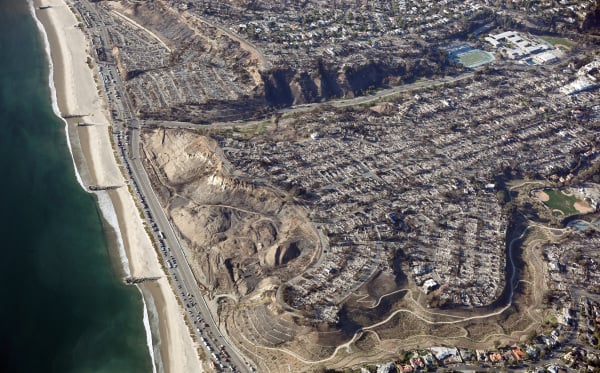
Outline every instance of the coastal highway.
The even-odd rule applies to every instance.
[[[109,109],[113,115],[113,136],[134,193],[134,197],[143,208],[148,225],[154,229],[154,235],[160,247],[158,255],[162,255],[165,266],[165,271],[171,279],[172,286],[185,311],[185,316],[192,329],[195,338],[203,348],[208,359],[213,361],[217,371],[246,372],[255,371],[251,362],[241,354],[237,348],[230,343],[225,333],[220,330],[198,284],[206,282],[204,277],[196,279],[185,255],[184,249],[159,200],[153,189],[140,157],[140,121],[135,117],[133,107],[125,90],[125,86],[115,65],[109,61],[98,61],[97,56],[93,55],[99,70],[102,66],[101,80]],[[110,51],[113,46],[109,44],[110,37],[105,23],[111,23],[111,20],[105,20],[100,16],[97,7],[105,5],[100,3],[78,2],[77,7],[80,13],[89,12],[94,23],[85,30],[89,41],[92,34],[100,35],[105,50]]]
[[[219,369],[233,371],[245,372],[252,371],[245,358],[241,354],[229,341],[225,334],[220,330],[198,285],[207,282],[202,273],[200,278],[196,278],[187,259],[184,249],[176,233],[158,199],[143,165],[140,153],[140,122],[132,115],[131,104],[125,94],[121,97],[123,103],[121,117],[128,122],[127,134],[124,143],[121,133],[115,134],[117,144],[121,143],[123,147],[124,162],[131,179],[135,193],[144,210],[149,225],[155,229],[156,238],[160,245],[160,253],[166,266],[166,270],[172,280],[175,292],[185,310],[187,319],[193,329],[196,339],[203,347],[206,353]],[[123,83],[117,75],[114,82],[118,88]]]
[[[143,124],[136,116],[123,82],[114,63],[110,60],[101,61],[94,55],[99,71],[102,66],[100,85],[104,88],[109,110],[113,115],[113,135],[135,196],[143,210],[149,226],[153,228],[156,240],[159,244],[158,255],[162,256],[165,268],[176,294],[185,311],[185,316],[191,328],[195,338],[205,351],[205,355],[216,364],[218,370],[223,371],[254,372],[253,364],[230,342],[224,330],[220,330],[213,313],[199,286],[207,283],[202,273],[197,273],[197,279],[189,264],[183,247],[153,188],[142,162],[144,157],[140,152],[140,129]],[[105,51],[111,51],[113,47],[107,26],[112,20],[102,18],[98,11],[99,7],[106,7],[102,2],[94,3],[85,1],[75,3],[80,12],[89,14],[88,19],[92,20],[91,27],[85,29],[89,40],[91,35],[99,35],[95,42],[101,41]],[[409,86],[397,87],[376,93],[375,95],[333,102],[333,106],[345,106],[354,105],[407,90],[446,83],[469,77],[469,73],[458,77],[451,77],[438,80],[417,82]],[[310,104],[282,110],[288,112],[310,110],[319,104]]]
[[[173,280],[174,289],[184,307],[189,324],[193,326],[196,337],[205,350],[208,356],[215,362],[216,366],[223,370],[227,369],[231,371],[251,371],[239,352],[228,340],[218,327],[206,301],[197,284],[204,282],[204,278],[196,279],[187,260],[184,250],[175,231],[161,206],[148,178],[140,158],[135,156],[129,159],[130,170],[133,175],[132,179],[136,181],[138,195],[148,217],[151,226],[155,226],[158,231],[156,235],[161,247],[160,255],[162,255],[165,263],[171,263],[166,270]],[[139,148],[139,131],[133,130],[131,138],[131,148],[135,149]],[[138,150],[131,152],[135,155]]]

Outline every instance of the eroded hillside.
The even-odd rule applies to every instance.
[[[138,115],[143,119],[186,121],[198,123],[244,119],[262,116],[274,107],[325,101],[332,98],[357,96],[383,86],[396,85],[422,77],[427,77],[455,71],[456,67],[448,65],[445,53],[440,48],[432,48],[416,38],[389,38],[377,41],[377,48],[371,48],[368,57],[357,52],[356,46],[345,47],[333,58],[322,56],[308,58],[299,56],[289,60],[272,54],[276,52],[262,48],[219,23],[201,16],[194,12],[175,8],[165,1],[122,1],[106,2],[106,6],[98,8],[112,24],[107,37],[114,46],[101,58],[114,59],[125,82],[128,94]]]
[[[557,91],[560,82],[551,81],[532,69],[512,69],[509,75],[492,68],[483,77],[395,96],[384,102],[350,108],[326,106],[264,122],[199,127],[194,130],[145,130],[144,144],[150,171],[175,224],[187,241],[197,273],[207,273],[210,299],[218,299],[218,314],[234,343],[264,368],[274,369],[283,360],[295,371],[312,371],[325,361],[328,367],[346,367],[358,359],[394,358],[406,348],[452,342],[472,349],[499,343],[516,343],[541,325],[528,311],[542,307],[545,269],[520,264],[534,255],[526,245],[521,255],[520,238],[524,237],[523,227],[513,219],[542,209],[529,200],[521,206],[509,200],[508,180],[565,175],[579,173],[578,167],[597,155],[596,119],[574,122],[563,114],[571,99]],[[542,111],[522,103],[544,102]],[[592,103],[593,91],[577,97]],[[515,181],[515,187],[540,183],[531,181]],[[503,94],[510,86],[520,87],[513,95]],[[491,95],[488,87],[494,87],[499,94]],[[239,297],[218,297],[229,292]],[[541,99],[550,95],[553,105]],[[464,120],[476,114],[479,120]],[[511,107],[511,115],[501,108]]]
[[[144,138],[145,148],[154,187],[160,191],[161,200],[186,243],[187,254],[197,278],[206,280],[202,283],[215,294],[230,293],[243,296],[260,290],[260,283],[280,283],[299,273],[312,262],[319,248],[318,238],[305,216],[305,211],[292,203],[284,195],[265,186],[258,186],[231,175],[220,157],[216,143],[209,138],[182,131],[155,130],[146,134]]]

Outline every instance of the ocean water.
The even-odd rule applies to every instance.
[[[48,65],[40,36],[25,0],[0,0],[0,254],[0,372],[153,372],[143,320],[143,302],[138,289],[122,285],[119,255],[111,255],[108,239],[93,195],[85,192],[77,182],[64,131],[64,123],[53,114],[48,83]]]

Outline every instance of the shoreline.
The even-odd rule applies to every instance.
[[[83,32],[77,27],[78,21],[65,0],[31,0],[33,16],[47,39],[46,51],[50,60],[50,84],[54,109],[63,115],[81,115],[76,119],[65,120],[65,130],[78,182],[88,192],[87,185],[93,184],[106,185],[127,185],[110,139],[111,126],[104,99],[97,88],[95,68],[90,68],[86,63],[89,43]],[[115,190],[93,192],[105,225],[111,228],[107,233],[118,250],[121,263],[120,269],[125,276],[146,277],[161,277],[151,284],[137,284],[143,303],[142,320],[146,329],[148,350],[152,361],[153,371],[172,373],[183,371],[203,371],[196,349],[196,343],[192,340],[181,309],[145,228],[134,199],[126,186]],[[96,125],[79,128],[76,123],[79,119]],[[40,10],[39,5],[49,5],[52,7]]]

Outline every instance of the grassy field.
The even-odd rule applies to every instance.
[[[494,56],[487,52],[479,50],[471,50],[471,51],[461,54],[457,56],[458,61],[467,68],[471,68],[479,66],[490,62],[494,60]]]
[[[271,124],[271,120],[267,120],[262,122],[250,125],[244,126],[234,126],[234,132],[240,133],[245,139],[249,139],[267,133],[270,128]]]
[[[568,196],[562,193],[562,191],[555,189],[545,189],[544,191],[549,197],[548,201],[544,202],[548,207],[552,209],[559,210],[566,215],[574,215],[580,213],[574,208],[574,203],[579,200],[574,196]]]
[[[539,38],[553,45],[560,44],[558,45],[563,45],[569,48],[570,49],[576,46],[576,43],[564,38],[556,37],[545,36]]]

